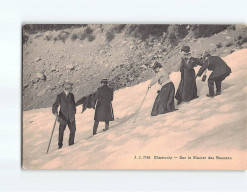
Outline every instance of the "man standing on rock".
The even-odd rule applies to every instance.
[[[58,118],[59,124],[60,122],[59,128],[58,147],[58,149],[62,148],[63,144],[63,139],[64,131],[67,125],[68,125],[70,131],[69,140],[69,146],[74,144],[75,133],[76,129],[75,118],[76,110],[75,101],[73,93],[71,93],[73,84],[69,82],[65,82],[63,86],[64,87],[64,91],[58,95],[57,96],[56,100],[52,107],[52,111],[55,116],[57,116],[58,114],[58,106],[60,106],[59,116]]]
[[[96,106],[94,119],[93,134],[94,136],[97,132],[97,128],[98,128],[99,121],[101,121],[105,122],[105,129],[103,129],[103,131],[107,131],[109,128],[109,121],[113,121],[114,119],[114,115],[112,106],[113,96],[113,89],[107,86],[108,82],[108,80],[107,79],[103,79],[101,82],[102,86],[99,88],[95,94],[95,100],[97,101]]]
[[[207,52],[206,51],[203,57],[204,58],[204,62],[202,66],[196,75],[200,77],[206,69],[213,71],[210,76],[209,75],[208,82],[209,94],[205,95],[208,97],[213,97],[221,94],[221,86],[222,82],[226,77],[230,75],[231,71],[231,69],[220,57],[216,56],[212,56]],[[216,85],[216,94],[214,91],[214,82]]]

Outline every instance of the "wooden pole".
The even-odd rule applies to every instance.
[[[53,127],[52,132],[50,138],[49,144],[47,150],[47,155],[48,153],[51,142],[54,131],[56,123],[58,116],[57,114]]]
[[[140,111],[142,106],[144,102],[149,89],[150,88],[148,88],[145,95],[143,100],[138,111],[136,116],[133,122],[134,124],[136,120]]]

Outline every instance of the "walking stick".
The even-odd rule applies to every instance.
[[[136,116],[133,122],[134,124],[136,120],[140,111],[145,99],[148,92],[149,88],[148,88],[145,95],[143,100],[138,111]]]
[[[47,150],[47,155],[49,150],[49,149],[52,138],[54,131],[56,123],[58,116],[57,114],[53,127],[53,128],[50,139],[49,144]]]

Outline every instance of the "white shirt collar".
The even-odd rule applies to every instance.
[[[64,91],[66,95],[67,96],[68,96],[70,92],[68,92],[64,90]]]

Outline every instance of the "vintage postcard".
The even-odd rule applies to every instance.
[[[131,169],[154,170],[245,170],[247,166],[247,67],[247,25],[241,25],[148,24],[23,24],[22,30],[22,169]]]

